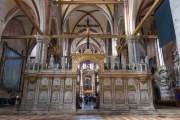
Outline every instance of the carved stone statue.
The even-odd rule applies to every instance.
[[[32,61],[30,57],[31,56],[28,56],[27,63],[31,63]]]
[[[171,85],[171,81],[169,80],[168,73],[166,71],[166,67],[165,66],[161,66],[158,70],[158,73],[156,73],[158,78],[158,83],[157,81],[158,85],[159,89],[160,87],[161,99],[162,100],[172,100],[172,99],[174,95],[175,94],[171,93],[172,86]]]
[[[104,47],[104,43],[102,39],[100,43],[101,49],[101,53],[104,53],[104,49],[103,51]]]
[[[51,57],[49,61],[49,68],[54,68],[54,56],[52,54]]]
[[[111,69],[114,70],[114,56],[111,56],[110,61],[111,65]]]
[[[176,79],[176,86],[179,87],[180,87],[180,65],[179,67],[180,62],[179,53],[176,51],[172,53],[172,58],[173,62],[172,62],[174,66],[174,68]]]
[[[149,67],[149,60],[147,56],[145,58],[145,62],[147,65],[147,70]]]
[[[75,53],[76,51],[76,42],[77,41],[73,40],[72,45],[72,53]]]
[[[65,69],[65,59],[66,58],[62,57],[62,62],[61,60],[62,68],[63,69]]]

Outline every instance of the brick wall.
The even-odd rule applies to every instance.
[[[7,25],[4,30],[2,34],[5,36],[13,36],[24,35],[24,29],[22,24],[21,21],[16,18],[15,18],[11,20]],[[26,44],[26,40],[24,39],[12,39],[6,40],[3,39],[0,43],[0,58],[2,57],[3,49],[3,42],[6,41],[8,43],[8,47],[9,46],[19,53],[20,53],[21,55],[23,50],[23,54],[25,57],[27,52],[26,48],[27,50]],[[7,98],[11,95],[9,94],[8,94],[4,91],[0,90],[0,98]]]
[[[8,2],[8,0],[0,0],[0,37],[3,31],[3,26],[5,18],[6,10],[6,6]]]

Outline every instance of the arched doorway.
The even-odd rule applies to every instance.
[[[94,110],[96,108],[97,100],[99,94],[98,77],[99,66],[94,62],[90,60],[83,60],[78,66],[78,71],[79,79],[78,77],[79,84],[78,82],[79,91],[77,93],[79,96],[79,103],[78,103],[82,109],[83,110]]]

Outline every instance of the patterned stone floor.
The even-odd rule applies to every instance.
[[[129,115],[128,116],[118,115],[40,115],[36,116],[30,115],[0,115],[0,120],[180,120],[180,115],[178,116],[175,115],[175,116],[145,116],[146,115],[142,116],[132,115],[133,116]]]

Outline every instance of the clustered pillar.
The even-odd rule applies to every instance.
[[[51,38],[49,36],[43,35],[36,35],[36,40],[37,44],[36,51],[36,63],[42,63],[40,64],[46,63],[47,57],[48,44],[50,43]]]
[[[135,49],[136,43],[136,42],[140,40],[140,36],[136,35],[129,35],[128,37],[127,35],[128,48],[128,52],[129,60],[130,68],[132,69],[134,63],[137,63],[136,52],[136,47]]]

